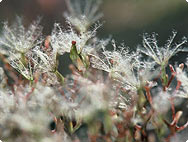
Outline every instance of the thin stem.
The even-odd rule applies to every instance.
[[[57,77],[59,82],[63,85],[64,83],[64,78],[62,74],[57,70],[56,69],[55,74]]]
[[[174,102],[174,98],[170,98],[171,107],[172,113],[172,119],[176,118],[175,117],[175,109]]]
[[[149,102],[152,107],[153,102],[152,101],[152,99],[150,89],[151,88],[147,86],[145,87],[146,93],[146,95]]]
[[[165,65],[161,65],[161,77],[163,86],[163,90],[166,91],[166,88],[168,84],[168,77],[167,77]]]

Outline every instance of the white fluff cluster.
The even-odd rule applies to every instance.
[[[154,65],[151,63],[143,61],[140,60],[140,56],[138,52],[131,52],[124,46],[117,47],[114,41],[112,42],[113,48],[113,50],[107,50],[106,47],[102,46],[103,47],[97,49],[102,51],[100,55],[99,56],[94,54],[91,55],[91,59],[92,67],[95,68],[108,72],[110,77],[115,80],[119,82],[128,90],[137,91],[137,89],[138,89],[143,86],[155,76],[151,76],[153,70],[152,70]]]
[[[178,90],[176,94],[178,97],[188,98],[188,76],[185,70],[184,72],[181,68],[178,67],[176,68],[177,72],[177,79],[181,82],[181,86],[182,86],[181,90]]]
[[[182,45],[184,45],[187,41],[188,40],[184,37],[182,41],[178,44],[172,45],[173,42],[175,37],[176,37],[177,32],[174,31],[172,36],[168,39],[167,43],[162,47],[158,46],[157,40],[156,37],[157,36],[154,32],[152,35],[144,34],[143,37],[143,47],[145,47],[138,50],[150,57],[158,64],[162,66],[166,66],[168,63],[169,59],[173,56],[178,52],[181,51],[180,49]]]
[[[9,53],[11,53],[15,54],[17,57],[17,53],[20,58],[21,54],[23,54],[27,53],[27,52],[34,47],[39,45],[42,41],[41,37],[42,35],[42,27],[39,25],[40,21],[41,18],[39,18],[35,21],[27,28],[24,27],[23,23],[22,18],[18,17],[16,19],[16,23],[14,23],[10,28],[7,23],[4,24],[2,36],[0,38],[0,43],[1,53],[2,53],[8,56],[12,56],[13,55]]]
[[[65,13],[65,17],[66,17],[68,21],[70,21],[72,25],[76,27],[77,31],[78,29],[80,33],[85,33],[92,24],[93,24],[103,16],[103,14],[99,12],[98,12],[100,4],[101,4],[101,0],[66,0],[66,2],[68,6],[69,12],[67,13]]]
[[[114,40],[108,39],[104,40],[98,39],[96,35],[97,29],[102,25],[97,22],[101,18],[102,14],[98,12],[100,3],[100,0],[66,0],[69,12],[65,14],[67,21],[68,29],[65,29],[59,24],[55,22],[53,32],[46,38],[42,38],[42,28],[39,24],[40,18],[32,23],[27,29],[24,25],[21,18],[17,17],[17,23],[10,27],[6,22],[4,25],[2,34],[0,37],[0,54],[5,65],[4,68],[0,68],[0,138],[9,142],[18,142],[22,141],[27,142],[53,142],[70,141],[77,136],[72,134],[83,124],[88,123],[92,120],[92,125],[98,124],[94,128],[90,129],[88,125],[88,133],[101,125],[108,132],[113,126],[113,133],[107,133],[115,136],[121,128],[120,124],[124,124],[129,119],[131,124],[127,124],[125,129],[133,125],[140,123],[144,123],[145,120],[151,121],[145,117],[149,109],[155,115],[165,114],[172,106],[169,101],[178,97],[184,98],[188,98],[188,76],[180,65],[174,72],[171,65],[171,80],[167,75],[166,70],[170,58],[177,53],[186,41],[184,38],[181,43],[171,46],[176,35],[175,31],[164,47],[159,47],[157,43],[156,34],[149,36],[146,33],[143,37],[143,48],[138,47],[137,51],[132,51],[124,45],[117,46]],[[63,56],[66,52],[69,54],[73,64],[70,68],[72,70],[72,74],[65,77],[59,72],[59,56]],[[176,77],[177,87],[171,90],[171,81]],[[56,128],[50,130],[50,123],[54,121]],[[102,116],[93,116],[99,112]],[[152,90],[154,88],[161,91],[157,92]],[[144,60],[143,52],[147,56]],[[96,121],[92,118],[99,117]],[[127,130],[126,134],[130,133]]]

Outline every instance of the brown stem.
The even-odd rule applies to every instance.
[[[174,121],[175,115],[175,109],[174,102],[174,98],[170,98],[171,107],[172,113],[172,118]]]
[[[167,87],[167,89],[170,85],[175,76],[176,73],[172,65],[169,65],[171,72],[171,77],[168,82]]]
[[[153,103],[150,91],[151,88],[147,86],[145,86],[146,94],[146,95],[151,106],[152,106]]]

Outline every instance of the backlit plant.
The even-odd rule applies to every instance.
[[[0,38],[0,55],[3,65],[0,69],[0,139],[4,142],[72,142],[150,142],[165,141],[169,142],[176,138],[180,142],[182,137],[178,137],[178,132],[183,131],[188,125],[187,118],[182,118],[183,125],[179,126],[178,122],[183,114],[182,110],[177,111],[176,106],[188,100],[188,84],[187,67],[188,63],[183,63],[179,65],[174,65],[169,64],[169,60],[178,52],[186,48],[186,38],[183,38],[181,42],[177,44],[172,44],[177,33],[173,31],[172,35],[165,45],[161,47],[157,44],[156,34],[143,34],[143,45],[138,47],[135,52],[123,45],[119,46],[114,40],[110,39],[103,40],[97,37],[97,30],[102,27],[99,21],[102,15],[99,11],[100,1],[86,1],[76,0],[70,1],[66,0],[69,10],[65,15],[68,28],[63,28],[59,23],[55,23],[51,35],[43,37],[39,18],[35,21],[27,28],[23,26],[22,19],[17,16],[17,22],[11,26],[5,23]],[[65,68],[60,66],[58,56],[63,56],[67,52],[72,62],[69,68],[73,72],[66,76],[60,73]],[[169,69],[170,73],[166,74]]]

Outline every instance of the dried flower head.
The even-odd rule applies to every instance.
[[[152,71],[153,65],[146,62],[142,61],[139,60],[139,54],[136,52],[131,52],[124,46],[117,47],[114,41],[112,43],[113,47],[113,51],[106,50],[104,46],[99,50],[102,50],[101,54],[97,55],[91,54],[91,59],[92,67],[95,68],[108,72],[110,77],[113,79],[118,80],[116,81],[121,82],[126,89],[136,90],[140,87],[145,85],[142,84],[146,84],[153,76],[150,75],[151,71]]]
[[[89,40],[95,36],[96,32],[96,30],[102,25],[96,25],[96,28],[95,26],[94,30],[79,34],[75,31],[73,29],[70,24],[69,26],[69,30],[62,30],[62,29],[59,24],[55,24],[51,37],[51,44],[54,49],[58,50],[58,52],[61,56],[62,55],[66,52],[70,52],[72,44],[72,41],[76,41],[77,45],[77,49],[80,53],[87,44],[88,40]]]
[[[87,31],[89,27],[102,17],[102,14],[99,12],[98,12],[101,1],[99,0],[66,0],[69,12],[70,13],[65,13],[65,16],[69,22],[78,29],[80,33],[83,33]]]
[[[23,18],[17,17],[16,21],[18,21],[9,27],[7,22],[4,24],[2,36],[0,37],[0,41],[1,47],[0,45],[1,50],[1,54],[2,53],[9,56],[11,51],[12,52],[15,54],[19,54],[20,55],[21,53],[24,54],[29,51],[32,47],[33,48],[42,42],[41,38],[42,28],[43,27],[39,26],[40,20],[40,18],[39,18],[35,21],[27,28],[24,27],[22,19]]]
[[[178,32],[173,32],[173,34],[169,39],[165,45],[166,46],[160,47],[159,47],[157,43],[156,35],[154,32],[150,37],[148,34],[144,34],[143,39],[143,43],[144,49],[140,49],[140,47],[138,50],[150,57],[158,64],[162,66],[166,66],[167,65],[170,58],[178,52],[180,51],[180,47],[187,42],[187,39],[185,38],[183,38],[182,42],[178,43],[180,44],[175,44],[173,48],[171,47],[173,46],[172,43],[177,33]]]

